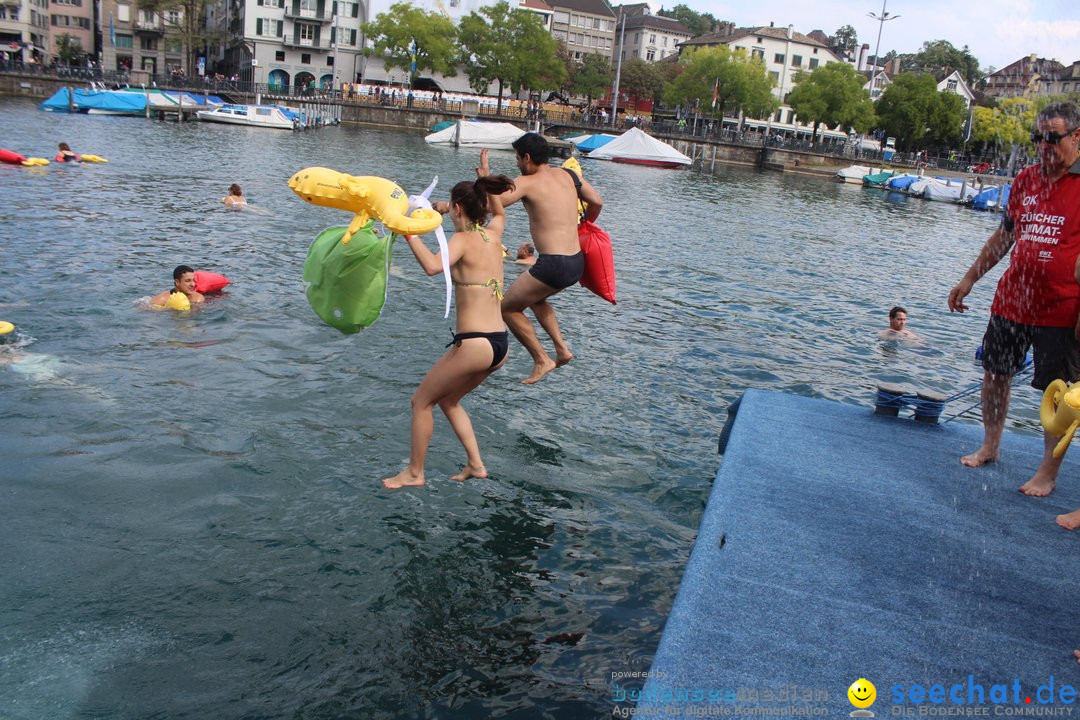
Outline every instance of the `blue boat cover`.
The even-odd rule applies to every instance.
[[[607,134],[594,134],[584,141],[576,144],[578,150],[586,153],[597,149],[605,145],[618,136]]]
[[[76,112],[85,112],[89,110],[96,110],[136,114],[144,113],[146,109],[146,98],[144,94],[128,92],[61,88],[55,94],[39,105],[39,109],[44,110],[68,112],[69,108],[69,91],[73,93],[74,108]]]

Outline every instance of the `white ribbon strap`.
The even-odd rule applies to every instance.
[[[439,244],[444,277],[446,285],[446,297],[444,318],[449,317],[452,297],[452,281],[450,272],[449,253],[448,245],[444,231],[441,225],[434,230]],[[432,182],[419,196],[409,196],[410,211],[419,208],[433,209],[429,199],[438,182],[438,176],[435,176]]]

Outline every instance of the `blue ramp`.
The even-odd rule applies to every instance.
[[[1042,706],[1035,694],[1041,685],[1080,687],[1080,669],[1071,652],[1080,645],[1080,531],[1071,534],[1055,525],[1054,516],[1080,507],[1080,446],[1067,454],[1056,492],[1048,498],[1028,498],[1015,490],[1034,472],[1042,453],[1042,438],[1006,433],[1001,463],[975,469],[961,467],[957,458],[981,444],[981,427],[921,424],[909,419],[873,415],[873,409],[752,389],[742,399],[690,559],[647,680],[613,687],[615,701],[637,699],[636,715],[847,715],[855,709],[846,697],[849,686],[861,677],[876,685],[877,701],[868,709],[879,718],[919,714],[919,708],[939,710],[984,707],[996,715],[989,694],[994,685],[1008,686],[1008,710],[1075,708],[1077,702]],[[982,707],[908,694],[918,684],[925,692],[937,684],[966,701],[983,693]],[[1020,683],[1019,704],[1012,702],[1014,680]],[[899,684],[902,702],[894,702]]]

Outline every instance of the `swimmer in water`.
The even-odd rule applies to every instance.
[[[883,340],[905,340],[915,342],[920,342],[922,338],[910,330],[906,329],[907,317],[907,312],[902,306],[894,306],[889,312],[889,318],[890,328],[878,332],[878,337]]]
[[[205,297],[195,290],[194,270],[186,265],[180,265],[175,268],[173,272],[174,288],[163,292],[150,299],[150,307],[164,308],[171,293],[180,292],[185,294],[192,305],[205,302]]]
[[[57,161],[68,162],[80,162],[80,156],[73,152],[67,143],[61,142],[58,147]]]
[[[238,208],[246,205],[246,201],[243,195],[242,189],[239,185],[234,183],[228,189],[229,194],[222,199],[222,201],[228,208]]]
[[[515,261],[516,264],[529,265],[534,265],[536,262],[536,258],[534,246],[528,242],[522,242],[517,249],[517,255]]]
[[[500,239],[505,225],[505,214],[498,195],[514,189],[514,182],[505,176],[492,176],[459,183],[452,189],[450,202],[434,204],[436,210],[449,213],[456,231],[448,243],[452,279],[457,288],[457,328],[448,349],[429,371],[412,397],[411,448],[409,465],[397,475],[382,479],[383,486],[389,489],[425,485],[424,464],[433,429],[433,409],[438,404],[468,454],[465,468],[451,479],[459,481],[487,476],[472,424],[460,400],[505,363],[509,345],[508,334],[500,309],[504,286],[503,253]],[[442,273],[441,255],[430,251],[418,237],[409,235],[406,239],[418,262],[429,276]]]

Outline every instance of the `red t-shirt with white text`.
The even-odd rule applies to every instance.
[[[1020,173],[1013,184],[1007,211],[1014,224],[1012,234],[1015,240],[1010,257],[1010,265],[1000,279],[991,309],[992,313],[1021,324],[1054,327],[1074,327],[1080,312],[1080,287],[1074,275],[1077,258],[1080,254],[1080,161],[1062,177],[1051,184],[1039,165],[1030,167]]]

